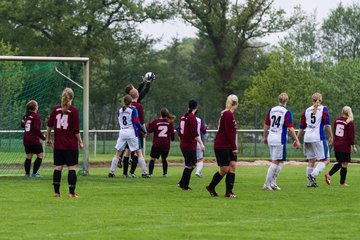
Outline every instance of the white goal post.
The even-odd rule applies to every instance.
[[[67,62],[79,62],[83,64],[83,136],[84,150],[83,169],[84,175],[88,175],[90,166],[89,161],[89,58],[85,57],[52,57],[30,56],[0,56],[0,61],[32,61]]]

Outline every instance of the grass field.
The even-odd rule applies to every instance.
[[[240,198],[232,199],[224,198],[224,181],[220,183],[217,190],[222,196],[212,199],[205,189],[217,167],[205,167],[204,172],[205,178],[200,179],[193,176],[191,182],[192,191],[183,191],[175,186],[182,172],[182,167],[169,167],[169,178],[161,178],[161,167],[155,167],[155,176],[151,179],[126,179],[119,177],[113,179],[107,178],[108,169],[91,169],[91,176],[78,176],[78,187],[79,199],[71,199],[67,197],[67,185],[66,174],[63,173],[62,198],[52,198],[52,171],[42,169],[43,178],[39,179],[20,177],[0,177],[0,210],[1,218],[0,239],[151,239],[309,239],[360,239],[360,221],[360,165],[354,164],[349,166],[348,179],[349,187],[340,187],[338,183],[339,175],[333,176],[332,185],[328,187],[323,180],[323,173],[318,180],[320,187],[316,189],[306,189],[305,166],[285,166],[279,177],[278,183],[282,190],[269,192],[261,189],[267,170],[267,166],[238,166],[234,191]]]

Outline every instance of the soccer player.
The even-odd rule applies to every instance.
[[[138,129],[144,133],[145,137],[147,133],[146,131],[139,121],[137,109],[131,106],[132,102],[132,97],[129,95],[124,95],[123,100],[124,104],[122,108],[119,109],[118,120],[120,128],[119,135],[115,148],[117,149],[116,155],[113,159],[111,165],[109,176],[114,177],[114,173],[116,169],[117,164],[122,153],[125,149],[127,144],[130,150],[131,151],[135,151],[137,155],[139,160],[139,164],[143,172],[142,175],[145,176],[149,176],[146,172],[146,165],[145,160],[142,154],[141,147],[138,136]]]
[[[307,177],[308,181],[307,187],[318,187],[317,183],[316,178],[323,169],[327,166],[330,161],[330,157],[328,145],[333,143],[333,136],[330,123],[330,116],[327,107],[322,105],[322,95],[319,93],[314,93],[311,97],[312,103],[313,105],[305,110],[301,117],[300,129],[297,135],[299,140],[305,130],[304,139],[304,154],[308,161],[306,172]],[[327,143],[324,129],[328,134],[328,139],[329,143]],[[315,168],[316,160],[318,162]]]
[[[149,72],[144,75],[144,76],[141,83],[137,89],[138,91],[138,95],[139,95],[136,101],[141,104],[141,101],[149,91],[151,84],[156,78],[154,73],[153,72]],[[128,172],[129,160],[130,152],[127,146],[126,149],[120,157],[118,163],[118,167],[121,168],[123,167],[122,160],[123,155],[125,155],[123,160],[124,164],[123,175],[125,177],[129,177]],[[125,93],[130,95],[130,91],[135,88],[132,84],[128,84],[125,88]],[[136,157],[133,152],[132,154],[131,152],[131,157],[137,164],[137,160]],[[136,177],[135,173],[134,175],[129,175],[132,177]],[[136,165],[133,166],[136,168]],[[143,89],[144,87],[145,85],[145,89]]]
[[[340,186],[348,186],[346,179],[348,163],[351,162],[351,149],[356,155],[357,149],[355,143],[355,130],[353,120],[353,115],[352,110],[349,106],[345,106],[342,110],[342,116],[337,118],[334,123],[334,148],[336,160],[336,163],[329,172],[325,174],[325,180],[328,185],[331,184],[330,180],[331,176],[337,172],[340,168]]]
[[[41,165],[43,157],[43,148],[40,139],[45,140],[45,136],[41,133],[41,121],[39,115],[37,114],[38,108],[38,103],[34,100],[30,100],[26,105],[26,114],[21,121],[21,125],[25,130],[23,138],[23,142],[26,154],[26,158],[24,164],[25,172],[25,176],[30,176],[31,163],[33,155],[34,154],[38,155],[33,166],[33,172],[30,177],[42,177],[38,172]]]
[[[167,177],[167,173],[168,165],[167,158],[170,148],[170,140],[174,141],[174,125],[173,123],[176,117],[174,115],[170,114],[167,108],[162,108],[160,112],[160,118],[156,119],[151,122],[147,124],[147,133],[154,133],[153,138],[153,142],[150,154],[151,159],[149,163],[149,176],[152,177],[154,168],[155,160],[161,156],[162,161],[163,173],[163,177]]]
[[[69,196],[71,198],[79,198],[78,194],[75,192],[77,180],[76,171],[76,166],[78,163],[78,155],[79,157],[78,147],[83,148],[83,144],[80,133],[79,113],[77,108],[71,105],[74,99],[74,91],[70,88],[65,88],[62,93],[61,104],[54,107],[47,122],[46,146],[52,146],[53,144],[51,138],[51,131],[54,127],[54,163],[55,167],[53,175],[54,197],[60,197],[60,187],[62,171],[65,164],[68,168],[68,174]]]
[[[203,170],[204,153],[201,149],[200,145],[201,144],[197,143],[197,147],[196,151],[197,159],[195,175],[200,178],[204,177],[203,176],[201,172],[202,168]],[[204,140],[204,136],[206,133],[206,128],[204,123],[201,118],[197,117],[196,116],[197,124],[197,131],[203,142]]]
[[[286,144],[289,132],[294,140],[293,147],[296,148],[300,148],[300,143],[296,135],[293,125],[292,115],[291,111],[286,108],[286,105],[289,99],[287,93],[281,93],[278,97],[279,105],[271,108],[268,113],[265,120],[264,127],[264,144],[269,146],[271,159],[272,161],[268,169],[265,183],[263,187],[264,190],[281,190],[281,188],[277,185],[276,181],[286,159]]]
[[[147,72],[143,78],[141,83],[137,89],[139,93],[139,96],[137,100],[138,103],[141,103],[142,100],[148,92],[150,88],[151,84],[156,78],[155,74],[151,72]],[[132,84],[128,84],[125,88],[125,92],[126,94],[130,94],[130,91],[135,88]],[[144,87],[145,85],[145,89]]]
[[[232,94],[227,97],[226,104],[226,108],[221,112],[221,116],[219,122],[218,131],[215,138],[214,143],[214,150],[218,166],[220,167],[219,171],[215,173],[210,183],[206,188],[210,195],[214,197],[219,196],[215,189],[218,184],[223,178],[226,174],[226,190],[225,197],[234,198],[238,196],[233,192],[233,188],[235,180],[235,176],[237,156],[236,134],[237,128],[237,123],[235,118],[234,113],[238,106],[238,97]]]
[[[196,150],[197,142],[199,143],[202,151],[204,151],[205,147],[200,137],[197,132],[197,121],[195,115],[194,115],[197,110],[197,102],[194,100],[190,100],[188,104],[188,111],[184,114],[182,116],[180,120],[179,126],[178,133],[180,140],[180,148],[184,157],[185,165],[181,180],[177,185],[184,190],[193,190],[189,186],[192,171],[195,167],[197,161]]]

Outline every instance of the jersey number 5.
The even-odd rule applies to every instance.
[[[57,122],[57,126],[56,126],[58,129],[63,128],[63,129],[67,129],[68,125],[68,115],[62,115],[61,117],[61,114],[57,114],[59,115],[56,115]]]

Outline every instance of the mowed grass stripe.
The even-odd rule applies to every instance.
[[[279,176],[278,185],[283,189],[279,191],[261,191],[267,170],[267,166],[238,166],[234,191],[240,197],[236,199],[224,199],[225,183],[224,179],[217,188],[220,196],[212,199],[205,189],[217,167],[205,167],[203,171],[205,177],[201,179],[193,175],[191,181],[192,191],[183,191],[176,186],[182,174],[183,167],[169,167],[168,178],[162,178],[162,168],[156,166],[153,179],[122,179],[122,169],[117,169],[117,177],[113,179],[107,178],[108,168],[91,169],[91,176],[79,176],[77,191],[80,195],[80,199],[68,199],[67,194],[67,170],[63,173],[61,189],[63,196],[57,199],[52,197],[52,180],[51,171],[44,171],[41,179],[14,177],[0,177],[0,208],[1,220],[0,239],[141,239],[217,239],[221,238],[236,239],[358,239],[360,235],[359,225],[360,203],[358,199],[360,195],[360,166],[355,164],[349,166],[348,177],[349,188],[339,187],[339,174],[333,175],[331,187],[326,185],[322,174],[318,177],[319,189],[306,189],[305,166],[285,166]],[[332,164],[325,169],[330,170]]]

